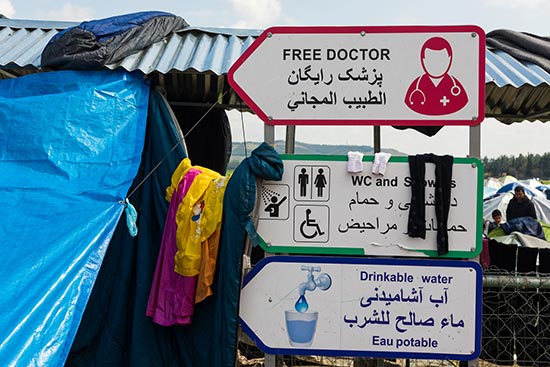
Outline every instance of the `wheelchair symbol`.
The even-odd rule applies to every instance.
[[[311,209],[306,209],[305,213],[307,218],[301,223],[300,228],[300,232],[303,237],[307,239],[312,239],[318,236],[321,236],[325,234],[321,229],[319,225],[315,219],[310,218]],[[315,230],[311,231],[311,229],[312,228]]]

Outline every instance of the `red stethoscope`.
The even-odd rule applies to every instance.
[[[422,79],[427,74],[423,74],[425,75],[420,76],[417,80],[415,88],[410,94],[408,99],[411,106],[412,105],[414,104],[412,98],[415,93],[420,93],[422,97],[421,105],[424,105],[426,98],[425,93],[419,88],[419,84]],[[450,90],[451,95],[455,97],[459,95],[461,93],[461,89],[457,84],[455,78],[451,75],[449,75],[453,83],[453,85]]]

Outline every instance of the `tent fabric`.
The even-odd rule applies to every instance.
[[[143,49],[162,39],[173,32],[188,26],[184,19],[170,13],[154,11],[121,15],[108,18],[83,22],[78,25],[64,30],[56,34],[48,43],[42,52],[41,59],[41,66],[62,69],[76,69],[85,70],[95,69],[121,60],[127,56]]]
[[[546,240],[546,238],[541,225],[536,219],[529,217],[518,217],[520,218],[515,218],[508,221],[500,224],[501,227],[505,233],[505,234],[509,234],[513,232],[519,232],[528,235],[536,237],[543,240]]]
[[[236,359],[238,306],[244,240],[247,233],[257,238],[249,214],[256,204],[256,179],[281,180],[283,164],[275,150],[267,144],[263,144],[238,166],[229,180],[224,198],[224,207],[221,240],[212,295],[195,306],[193,321],[190,325],[165,327],[154,324],[146,314],[146,308],[169,204],[164,198],[165,190],[169,186],[172,174],[186,154],[181,149],[166,155],[178,142],[169,111],[161,109],[160,97],[153,93],[151,99],[143,163],[130,192],[137,189],[130,199],[139,212],[138,221],[139,232],[135,239],[131,237],[124,225],[119,224],[111,242],[67,361],[66,366],[87,367],[95,366],[108,367],[141,366],[176,367],[233,367]],[[138,188],[139,184],[160,161],[164,162]]]
[[[485,186],[484,189],[483,194],[483,198],[485,199],[490,197],[496,194],[496,193],[498,189],[490,187]]]
[[[66,358],[113,232],[124,208],[123,202],[140,163],[144,139],[149,87],[145,84],[141,73],[113,72],[85,72],[64,71],[31,75],[15,79],[0,80],[0,199],[0,233],[2,252],[0,263],[0,320],[0,366],[62,366]]]
[[[531,238],[538,237],[528,233],[522,233],[521,231],[517,231],[511,230],[511,227],[505,227],[507,226],[502,227],[498,226],[487,234],[487,237],[492,238],[502,237],[511,235],[519,233],[523,235]],[[539,238],[545,241],[547,247],[550,247],[550,224],[545,223],[541,221],[536,221],[539,223],[544,237]]]
[[[168,203],[164,198],[166,188],[170,183],[170,178],[174,170],[186,155],[169,108],[159,93],[151,91],[146,136],[141,166],[135,178],[129,199],[138,211],[138,236],[131,237],[124,223],[119,223],[109,247],[66,363],[66,366],[98,367],[149,366],[189,366],[191,353],[185,343],[182,330],[177,328],[165,328],[154,324],[145,314],[147,302],[160,246],[164,224],[168,209]]]
[[[495,241],[502,244],[511,245],[515,245],[533,248],[545,248],[550,249],[550,242],[543,240],[533,236],[524,234],[520,232],[512,232],[509,234],[507,236],[501,228],[499,233],[495,232],[493,236],[489,237],[491,241]]]
[[[519,180],[515,177],[510,175],[506,175],[499,178],[500,183],[501,181],[501,186],[512,182],[516,182]]]
[[[550,199],[550,186],[546,185],[541,185],[534,187],[545,195],[547,199]]]
[[[515,187],[519,186],[524,188],[525,193],[531,197],[535,196],[536,194],[535,190],[530,189],[530,186],[523,184],[518,181],[519,182],[513,182],[506,184],[499,188],[496,192],[498,194],[510,192],[514,192]]]
[[[211,169],[225,176],[232,149],[232,142],[231,129],[229,119],[225,110],[212,108],[181,106],[174,106],[173,110],[179,122],[186,139],[189,157],[193,164]]]
[[[501,187],[502,185],[502,184],[499,179],[498,179],[494,177],[490,177],[484,180],[484,186],[487,187],[497,189]]]

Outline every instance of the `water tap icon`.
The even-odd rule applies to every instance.
[[[327,290],[331,287],[332,281],[331,277],[326,273],[321,273],[315,278],[313,272],[320,272],[321,268],[318,266],[308,266],[302,265],[300,270],[308,272],[306,281],[302,283],[298,286],[299,298],[295,305],[296,311],[301,312],[306,312],[309,307],[305,295],[306,291],[313,291],[318,288],[323,291]]]

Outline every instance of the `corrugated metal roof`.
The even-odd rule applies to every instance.
[[[187,72],[185,71],[209,72],[219,75],[227,74],[229,67],[254,40],[262,30],[244,30],[238,29],[189,27],[181,31],[177,32],[141,51],[131,55],[119,62],[106,66],[112,69],[120,66],[129,71],[140,70],[147,74],[157,71],[164,74],[174,71]],[[0,19],[0,67],[7,68],[19,67],[39,69],[42,51],[50,39],[60,30],[79,24],[68,22],[32,21]]]
[[[189,27],[184,30],[171,35],[164,40],[156,43],[148,48],[127,57],[118,63],[109,65],[110,68],[122,67],[129,71],[140,70],[145,73],[156,71],[166,74],[172,70],[182,71],[193,70],[199,72],[212,72],[217,75],[225,74],[231,65],[254,40],[262,30],[195,27]],[[58,31],[79,23],[67,22],[0,19],[0,67],[12,66],[40,68],[40,54],[47,43]],[[543,83],[550,84],[550,74],[534,64],[520,62],[504,52],[488,48],[486,56],[486,83],[493,83],[499,87],[511,86],[518,88],[526,84],[537,86]]]
[[[486,53],[486,83],[493,83],[498,87],[512,86],[518,88],[526,84],[537,86],[544,83],[550,84],[550,74],[540,67],[534,64],[519,61],[503,51],[487,48]]]
[[[539,66],[528,62],[521,62],[503,51],[487,48],[486,53],[486,116],[495,118],[505,123],[519,122],[524,120],[533,121],[537,120],[544,121],[550,120],[550,74]]]
[[[117,63],[106,65],[112,69],[120,66],[129,71],[140,70],[147,74],[156,71],[165,74],[173,70],[180,71],[212,72],[217,75],[226,74],[233,63],[255,39],[260,31],[255,31],[248,35],[238,35],[218,32],[212,29],[190,28],[174,33],[162,41],[156,43],[144,50],[131,55]]]
[[[157,72],[163,74],[185,73],[194,75],[191,81],[187,75],[185,81],[173,74],[177,81],[193,86],[199,83],[204,89],[205,94],[209,94],[209,98],[194,96],[191,100],[206,101],[220,96],[221,91],[228,89],[226,80],[210,80],[207,75],[224,76],[232,64],[259,35],[262,30],[194,27],[189,27],[175,33],[143,50],[127,57],[121,61],[107,66],[112,69],[121,67],[129,71],[140,70],[146,74]],[[487,48],[486,57],[486,116],[497,118],[504,122],[528,120],[538,120],[545,121],[550,119],[550,74],[538,66],[530,63],[520,61],[501,51]],[[40,59],[41,53],[48,41],[60,30],[79,24],[71,22],[40,21],[0,19],[0,73],[9,76],[19,76],[40,70]],[[231,101],[236,102],[235,95],[230,91]],[[190,98],[189,94],[179,98]]]

